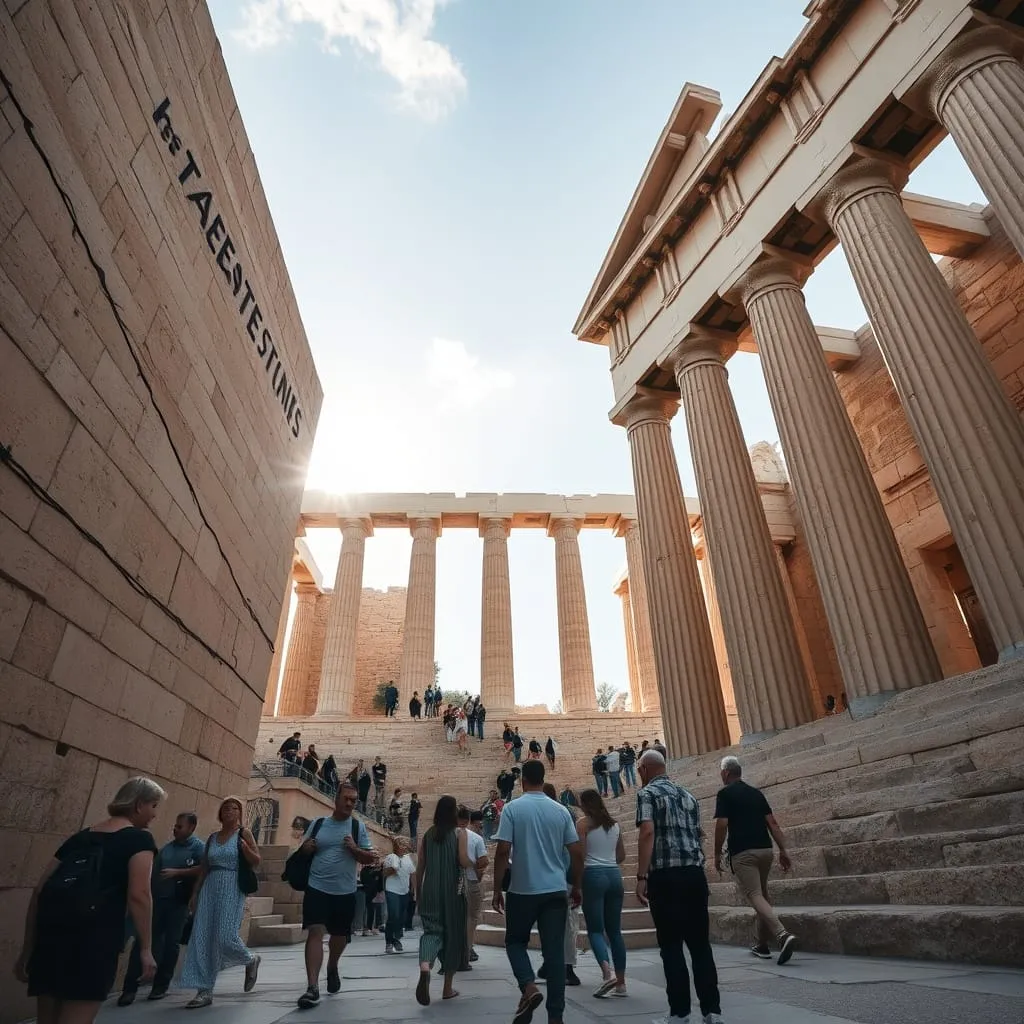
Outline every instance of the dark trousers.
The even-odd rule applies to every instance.
[[[400,941],[404,930],[406,917],[406,905],[409,899],[408,894],[399,894],[391,892],[385,892],[385,898],[387,913],[387,919],[385,923],[385,939],[386,945],[393,945],[395,941]]]
[[[565,963],[564,944],[568,910],[567,894],[562,891],[548,894],[520,894],[510,892],[506,894],[506,953],[520,990],[536,980],[528,952],[531,929],[536,922],[539,935],[547,984],[546,1007],[550,1021],[562,1021],[565,1004]]]
[[[684,943],[689,949],[694,983],[702,1015],[721,1012],[717,973],[709,938],[709,891],[704,869],[697,867],[674,867],[650,872],[648,883],[648,896],[664,969],[670,1016],[687,1017],[691,1011],[690,979],[683,950]]]
[[[152,984],[153,989],[159,991],[169,988],[178,960],[181,938],[188,915],[188,907],[172,898],[162,898],[153,900],[152,937],[152,951],[158,967]],[[137,992],[142,971],[140,945],[137,938],[132,947],[123,983],[123,992]]]

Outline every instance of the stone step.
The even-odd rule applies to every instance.
[[[274,902],[272,897],[257,895],[247,897],[246,903],[246,907],[250,915],[254,918],[263,915],[273,913],[273,908]]]
[[[905,906],[823,906],[782,908],[779,916],[784,926],[799,937],[798,949],[824,953],[869,956],[880,956],[1014,966],[1024,963],[1024,907]],[[750,944],[754,935],[754,914],[752,910],[728,907],[711,907],[710,912],[712,941],[744,946]]]
[[[279,881],[261,881],[258,892],[259,896],[267,896],[273,900],[275,907],[279,907],[283,904],[301,903],[304,894],[295,890],[287,883]]]
[[[304,942],[304,934],[300,924],[278,923],[264,927],[254,925],[250,931],[249,944],[256,947],[265,946],[292,945]]]
[[[254,915],[251,918],[251,926],[263,928],[275,926],[284,923],[283,914],[276,914]]]
[[[812,878],[788,878],[780,875],[770,882],[769,890],[771,902],[776,906],[863,905],[876,904],[911,905],[1024,906],[1024,863],[1006,863],[993,865],[921,869],[873,874]],[[712,906],[748,906],[731,878],[726,881],[712,881],[709,886]]]
[[[900,870],[981,864],[1024,862],[1024,824],[1015,824],[901,837],[857,843],[850,843],[824,847],[817,851],[825,865],[825,871],[814,873],[838,876]],[[794,858],[810,858],[811,850],[794,850]]]

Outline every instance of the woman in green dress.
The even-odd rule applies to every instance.
[[[457,827],[457,800],[447,794],[439,799],[433,819],[433,825],[420,840],[416,876],[416,887],[423,930],[419,945],[420,974],[416,992],[417,1001],[425,1006],[430,1004],[430,973],[435,959],[440,958],[444,978],[443,999],[450,999],[459,995],[452,987],[452,980],[465,954],[467,911],[465,891],[464,869],[473,866],[468,853],[466,832]]]

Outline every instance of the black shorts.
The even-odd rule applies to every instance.
[[[322,926],[330,936],[338,936],[351,937],[356,903],[356,893],[336,895],[324,893],[313,888],[307,888],[304,894],[302,909],[302,928],[305,930],[315,926]]]

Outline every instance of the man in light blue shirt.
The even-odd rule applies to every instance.
[[[569,902],[575,908],[580,905],[584,852],[569,811],[543,793],[545,769],[542,761],[530,760],[522,767],[523,796],[504,806],[496,838],[494,910],[506,913],[506,952],[522,995],[512,1024],[530,1024],[534,1012],[545,999],[537,988],[534,972],[527,952],[532,928],[537,925],[547,981],[547,1007],[549,1024],[562,1023],[565,1000],[564,938]],[[507,901],[500,886],[513,851]],[[569,852],[568,892],[564,852]]]
[[[337,790],[334,815],[311,822],[305,834],[301,849],[312,857],[308,885],[304,894],[302,910],[302,926],[307,932],[305,954],[308,988],[298,1000],[298,1007],[306,1009],[319,1003],[319,975],[323,960],[323,935],[330,934],[327,973],[327,990],[331,995],[340,991],[339,960],[351,936],[356,900],[357,875],[361,865],[373,863],[377,858],[365,825],[352,816],[358,794],[354,785],[347,778]]]

